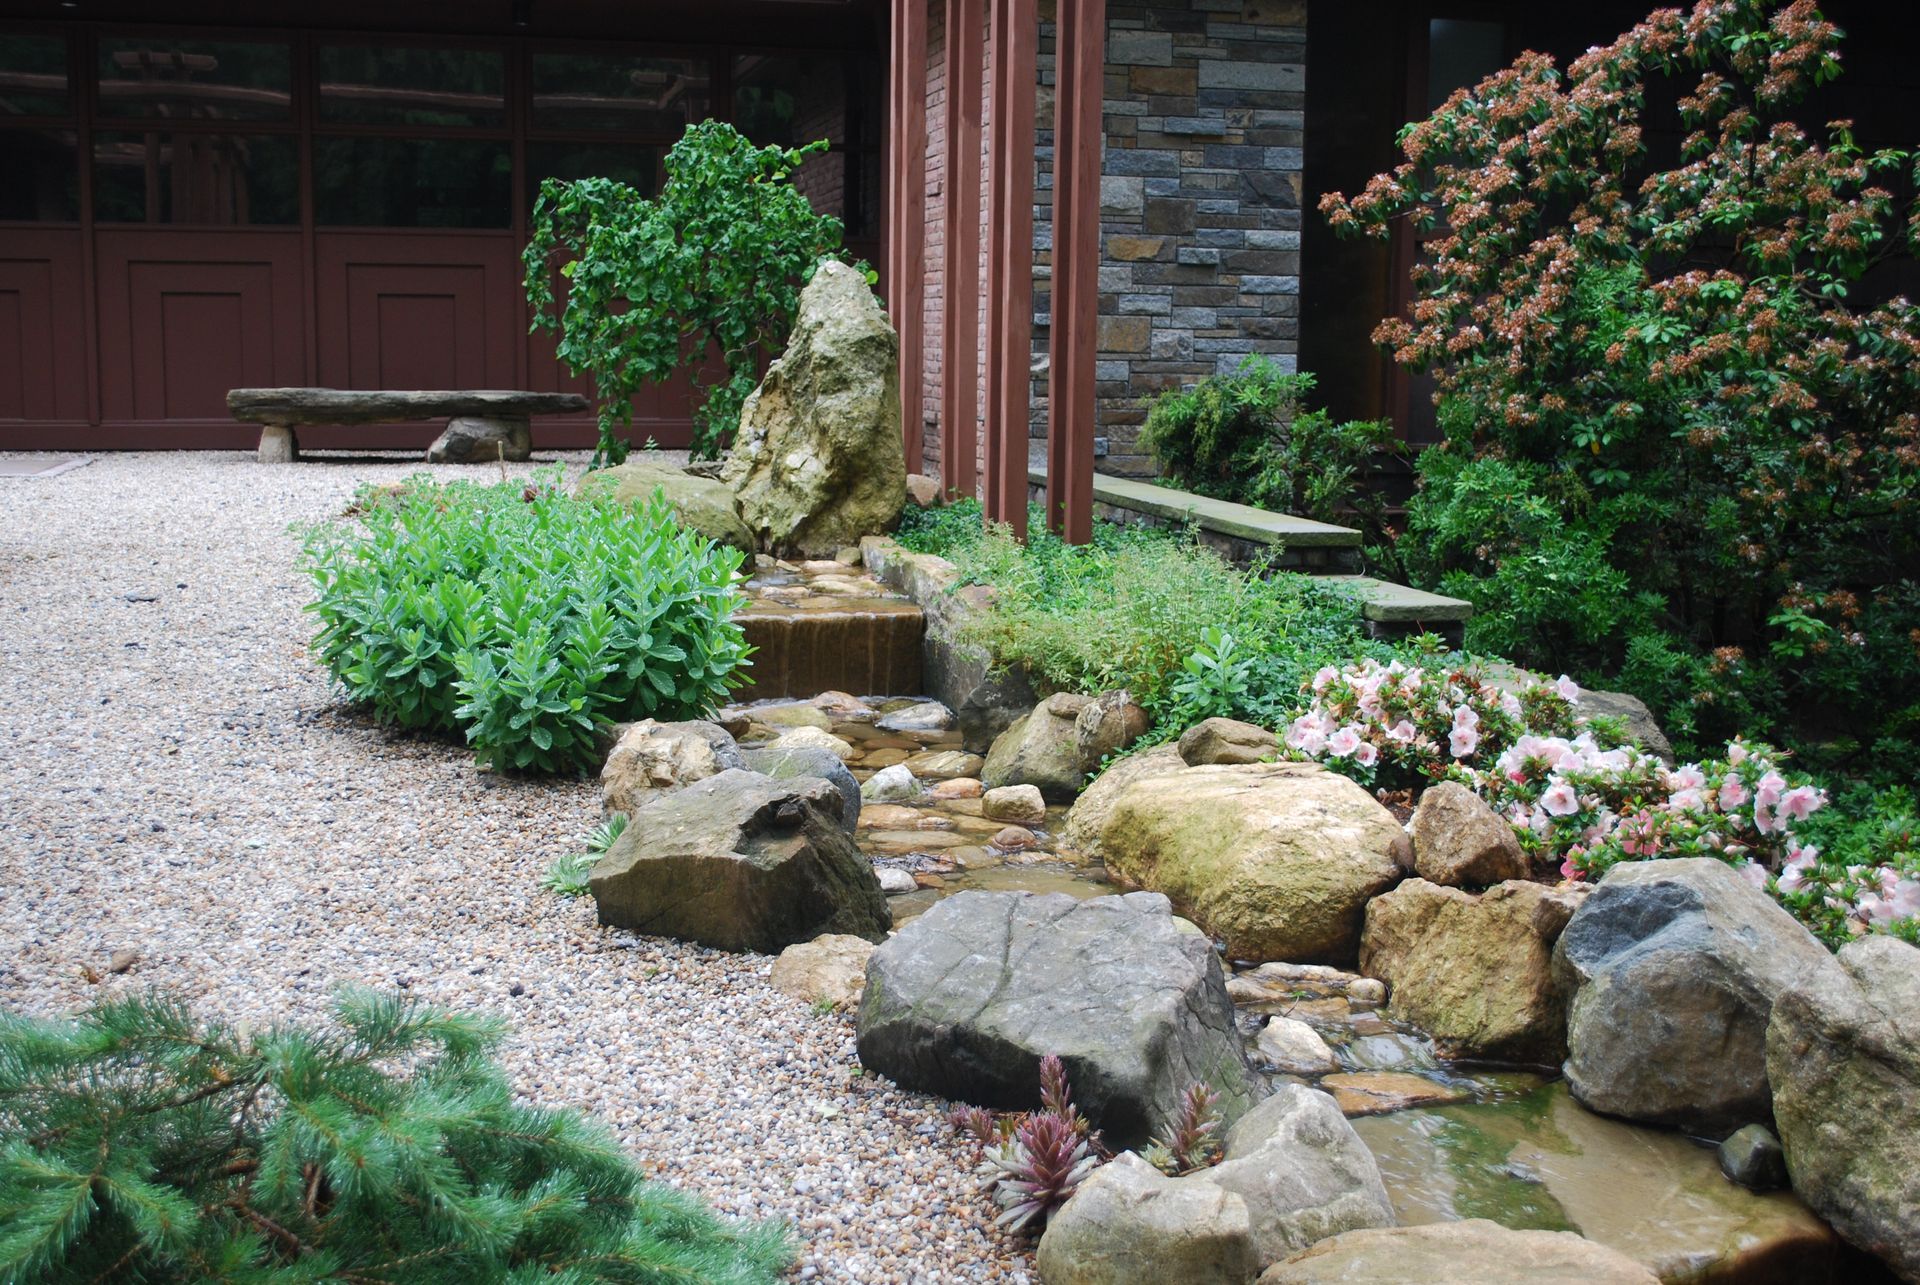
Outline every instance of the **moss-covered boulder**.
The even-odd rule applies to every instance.
[[[1354,781],[1309,763],[1189,766],[1159,774],[1150,763],[1098,797],[1095,814],[1067,827],[1085,850],[1104,859],[1110,872],[1129,882],[1168,895],[1178,911],[1227,944],[1230,958],[1350,964],[1357,955],[1366,903],[1401,879],[1409,839],[1391,814]]]

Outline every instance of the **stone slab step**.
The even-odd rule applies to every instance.
[[[1196,522],[1201,529],[1240,540],[1297,549],[1359,549],[1363,538],[1358,530],[1186,492],[1140,480],[1096,473],[1094,479],[1094,503],[1145,514],[1175,525]],[[1029,469],[1029,485],[1046,486],[1045,469]]]
[[[1473,615],[1473,603],[1362,575],[1337,574],[1316,577],[1351,588],[1361,603],[1362,618],[1379,624],[1460,624]]]

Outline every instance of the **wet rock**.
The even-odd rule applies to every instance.
[[[1343,1113],[1349,1116],[1360,1116],[1405,1110],[1412,1107],[1445,1105],[1465,1101],[1471,1095],[1464,1089],[1442,1084],[1422,1076],[1403,1072],[1368,1071],[1343,1073],[1326,1076],[1320,1084],[1332,1094]]]
[[[1060,894],[962,891],[941,901],[887,942],[871,959],[857,1035],[862,1064],[908,1087],[1002,1109],[1038,1107],[1038,1063],[1049,1052],[1063,1058],[1082,1108],[1115,1146],[1137,1146],[1167,1126],[1189,1084],[1203,1081],[1220,1091],[1225,1118],[1236,1119],[1258,1093],[1238,1037],[1216,957],[1205,940],[1177,929],[1165,898],[1146,894],[1080,900]]]
[[[1477,794],[1456,782],[1442,781],[1429,786],[1422,794],[1411,821],[1414,868],[1421,878],[1435,884],[1459,887],[1485,887],[1511,879],[1525,879],[1530,866],[1511,825],[1492,810]]]
[[[609,754],[600,774],[604,812],[633,814],[656,798],[731,768],[746,766],[740,751],[726,731],[711,722],[695,721],[662,723],[649,719],[628,726]]]
[[[1038,788],[1028,783],[987,790],[982,797],[982,812],[985,817],[995,820],[1024,825],[1042,824],[1046,818],[1046,804]]]
[[[831,733],[833,724],[831,718],[824,712],[810,703],[796,702],[792,703],[753,707],[749,712],[755,722],[781,731],[802,727],[808,727]]]
[[[1772,1104],[1794,1189],[1853,1243],[1885,1260],[1903,1279],[1920,1282],[1920,949],[1878,934],[1845,945],[1833,970],[1814,972],[1779,996],[1767,1032],[1767,1073],[1773,1089]]]
[[[1308,1023],[1283,1016],[1274,1016],[1260,1032],[1255,1041],[1255,1052],[1266,1062],[1280,1071],[1290,1074],[1307,1076],[1320,1075],[1338,1071],[1339,1062],[1322,1037]]]
[[[811,941],[790,946],[781,952],[773,964],[769,980],[774,989],[810,1005],[825,1000],[845,1010],[857,1005],[863,987],[866,962],[875,948],[873,943],[861,937],[843,934],[824,934]]]
[[[1655,1285],[1659,1278],[1628,1257],[1569,1232],[1532,1230],[1514,1231],[1484,1218],[1419,1226],[1362,1229],[1326,1239],[1262,1273],[1257,1285],[1405,1285],[1409,1282],[1471,1282],[1475,1285],[1541,1285],[1546,1282],[1586,1285]]]
[[[861,788],[863,800],[868,803],[907,802],[919,797],[921,790],[919,782],[904,765],[895,765],[881,769],[868,778]]]
[[[741,755],[748,770],[779,780],[810,777],[826,780],[835,787],[841,801],[841,822],[850,834],[861,821],[862,803],[860,785],[839,756],[825,749],[782,746],[777,742],[772,746],[742,750]]]
[[[1271,759],[1279,749],[1278,737],[1267,729],[1228,718],[1216,717],[1207,719],[1184,732],[1178,742],[1179,756],[1189,766],[1257,763]]]
[[[983,783],[975,777],[957,777],[936,783],[929,792],[929,799],[941,801],[980,799],[984,793]]]
[[[768,748],[775,750],[817,749],[829,753],[844,762],[853,758],[856,753],[851,743],[842,738],[813,726],[798,726],[781,733]]]
[[[990,841],[993,847],[1006,851],[1020,851],[1038,846],[1038,839],[1031,831],[1023,827],[1009,825],[995,832]]]
[[[894,896],[912,893],[920,886],[912,873],[902,869],[891,867],[881,867],[876,872],[881,890],[888,896]]]
[[[936,781],[959,778],[976,778],[983,765],[981,756],[955,750],[931,750],[915,754],[905,760],[905,766],[919,779]]]
[[[954,715],[945,705],[938,702],[922,702],[882,715],[875,724],[880,730],[900,732],[915,731],[944,731],[955,727]]]
[[[828,691],[816,695],[808,702],[832,720],[845,721],[870,721],[878,717],[877,712],[864,702],[846,692]]]
[[[824,260],[801,294],[795,326],[784,351],[743,405],[739,428],[722,470],[722,480],[734,490],[745,523],[769,548],[825,557],[871,533],[892,530],[906,501],[906,480],[897,371],[898,340],[862,275],[854,267]]]
[[[1721,860],[1696,858],[1623,863],[1611,869],[1572,917],[1554,949],[1554,974],[1570,994],[1566,1075],[1575,1097],[1593,1109],[1624,1118],[1677,1126],[1715,1138],[1770,1113],[1765,1030],[1774,1001],[1781,993],[1838,967],[1825,949],[1779,905]]]
[[[680,524],[721,545],[736,548],[750,555],[754,549],[754,536],[740,516],[731,488],[715,480],[694,476],[678,468],[649,459],[643,453],[632,455],[621,465],[585,474],[576,490],[582,498],[605,499],[618,504],[643,503],[660,491]]]
[[[1093,770],[1108,756],[1131,744],[1145,734],[1153,724],[1151,718],[1125,689],[1117,689],[1101,693],[1079,712],[1075,720],[1075,741],[1079,759],[1087,771]]]
[[[1371,977],[1360,977],[1347,984],[1347,995],[1351,1003],[1377,1006],[1386,1002],[1388,997],[1388,987],[1384,981]]]
[[[1756,1123],[1745,1126],[1736,1131],[1720,1144],[1717,1153],[1721,1169],[1729,1180],[1753,1191],[1771,1191],[1786,1187],[1789,1181],[1784,1152],[1778,1138],[1765,1125]]]
[[[1579,902],[1578,894],[1556,892],[1531,882],[1506,882],[1477,895],[1413,877],[1368,904],[1360,953],[1360,968],[1390,985],[1394,1014],[1430,1034],[1443,1057],[1531,1063],[1557,1063],[1566,1056],[1567,990],[1553,968],[1553,949]]]
[[[1047,1285],[1133,1285],[1152,1281],[1198,1285],[1245,1285],[1259,1269],[1246,1201],[1214,1184],[1170,1179],[1131,1151],[1124,1151],[1089,1177],[1071,1200],[1052,1217],[1036,1251],[1036,1267]]]
[[[1087,786],[1068,813],[1062,839],[1069,847],[1089,851],[1109,822],[1113,808],[1134,781],[1178,771],[1185,766],[1175,745],[1167,744],[1128,755],[1107,768]]]
[[[951,819],[924,812],[916,808],[895,804],[872,804],[864,806],[860,819],[862,829],[878,831],[913,830],[923,829],[952,830],[955,824]]]
[[[1225,943],[1229,958],[1310,962],[1351,960],[1357,955],[1366,902],[1400,880],[1407,835],[1390,813],[1353,781],[1309,763],[1189,766],[1163,774],[1144,768],[1098,802],[1098,832],[1090,833],[1078,806],[1068,820],[1068,845],[1105,861],[1110,871],[1131,883],[1169,895],[1180,911]]]
[[[1032,784],[1049,800],[1068,803],[1078,795],[1089,767],[1081,758],[1076,739],[1077,717],[1091,702],[1089,697],[1056,692],[994,740],[980,776],[989,789],[1019,784]]]
[[[771,953],[829,931],[879,939],[891,924],[872,866],[842,827],[841,797],[828,781],[806,778],[783,781],[732,768],[659,798],[631,816],[628,826],[590,873],[590,886],[601,924],[693,941],[723,949]]]

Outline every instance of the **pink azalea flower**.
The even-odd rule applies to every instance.
[[[1685,789],[1671,794],[1667,805],[1672,809],[1679,811],[1703,809],[1705,802],[1704,796],[1699,789]]]
[[[1705,773],[1696,764],[1687,764],[1668,775],[1667,782],[1669,788],[1675,791],[1700,790],[1706,785]]]
[[[1379,755],[1379,749],[1370,742],[1362,742],[1357,748],[1354,755],[1356,763],[1364,767],[1371,767],[1377,762]]]
[[[1477,728],[1480,721],[1479,716],[1470,706],[1462,705],[1456,708],[1452,720],[1453,727]]]
[[[1728,744],[1726,758],[1729,764],[1737,767],[1749,756],[1746,746],[1741,742],[1736,740]]]
[[[1920,880],[1905,877],[1897,884],[1890,901],[1894,919],[1901,919],[1920,916]]]
[[[1762,805],[1771,808],[1780,800],[1786,789],[1787,782],[1776,772],[1768,771],[1761,779],[1756,788],[1756,797]]]
[[[1330,665],[1317,671],[1312,681],[1312,690],[1317,693],[1324,692],[1327,687],[1339,677],[1338,671]]]
[[[1718,802],[1723,811],[1732,812],[1744,805],[1751,796],[1745,785],[1736,774],[1729,773],[1718,792]]]
[[[1416,729],[1410,721],[1403,719],[1387,729],[1386,733],[1389,738],[1399,742],[1410,743],[1415,739]]]
[[[1560,868],[1560,872],[1563,878],[1570,880],[1582,880],[1586,874],[1576,863],[1571,852],[1568,857],[1564,860]]]
[[[1579,802],[1577,794],[1571,785],[1564,781],[1557,781],[1540,796],[1540,806],[1548,814],[1554,816],[1567,816],[1579,811]]]
[[[1345,757],[1354,753],[1361,743],[1359,736],[1352,727],[1342,727],[1326,739],[1327,752],[1336,757]]]
[[[1768,874],[1765,867],[1754,861],[1748,860],[1737,867],[1738,873],[1748,882],[1755,887],[1764,890],[1768,879]]]
[[[1773,814],[1765,802],[1756,800],[1753,811],[1753,819],[1756,829],[1762,834],[1771,833],[1775,827]]]
[[[1448,742],[1453,758],[1463,758],[1473,753],[1479,743],[1479,733],[1473,727],[1456,725],[1449,735]]]
[[[1578,703],[1582,690],[1567,675],[1563,674],[1556,679],[1553,685],[1555,691],[1564,699],[1570,702]]]
[[[1802,821],[1825,804],[1825,800],[1821,791],[1811,786],[1801,786],[1786,792],[1779,801],[1779,810],[1782,816]]]
[[[1777,888],[1784,893],[1796,893],[1802,890],[1807,883],[1803,869],[1797,868],[1790,863],[1781,873],[1777,881]]]
[[[1320,754],[1326,748],[1326,736],[1315,718],[1309,715],[1296,719],[1290,726],[1286,740],[1290,747],[1312,756]]]

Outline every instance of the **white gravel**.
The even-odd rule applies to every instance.
[[[459,746],[386,732],[340,704],[304,648],[312,627],[289,524],[337,516],[359,482],[399,480],[424,469],[409,460],[260,466],[241,453],[110,455],[55,479],[0,479],[0,1008],[57,1015],[124,987],[162,986],[185,994],[203,1012],[255,1023],[317,1016],[339,983],[399,986],[453,1009],[500,1012],[513,1022],[505,1064],[529,1099],[580,1106],[610,1123],[652,1174],[704,1196],[725,1214],[791,1219],[802,1247],[795,1278],[842,1281],[1027,1281],[1032,1269],[1023,1246],[1000,1237],[946,1139],[943,1103],[860,1075],[848,1020],[815,1014],[764,983],[771,961],[597,928],[590,899],[565,900],[541,890],[538,877],[598,818],[595,786],[482,775]],[[139,953],[124,976],[108,971],[116,950]],[[438,467],[438,475],[488,477],[494,470]]]

